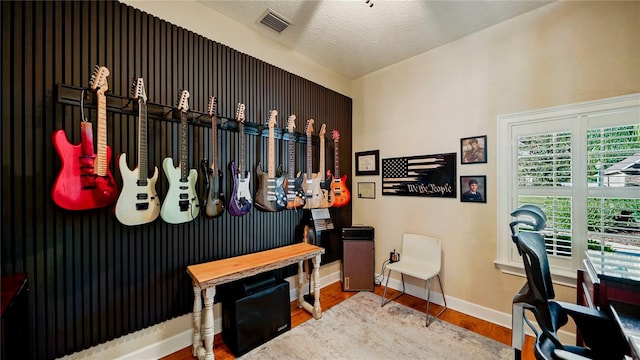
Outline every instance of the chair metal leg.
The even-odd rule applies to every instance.
[[[396,299],[405,293],[404,275],[401,272],[402,282],[402,292],[393,297],[389,299],[386,298],[386,294],[390,277],[390,274],[391,270],[388,270],[387,277],[387,279],[385,283],[385,287],[382,298],[381,303],[381,307],[382,307],[388,303]]]
[[[447,309],[446,297],[445,296],[441,281],[439,274],[435,276],[437,276],[440,288],[442,293],[444,304],[443,308],[436,315],[432,317],[431,322],[429,320],[429,312],[430,296],[430,292],[431,278],[427,280],[427,300],[426,321],[426,325],[427,327]]]

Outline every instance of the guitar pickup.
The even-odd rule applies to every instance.
[[[144,193],[138,193],[136,196],[138,200],[144,200],[148,199],[148,194]]]
[[[182,199],[188,199],[189,194],[184,193],[180,193],[182,194],[179,194],[179,198]]]
[[[149,203],[136,203],[136,210],[145,210],[149,209]]]
[[[140,186],[147,186],[148,182],[147,179],[140,179],[138,180],[137,181],[137,185]]]

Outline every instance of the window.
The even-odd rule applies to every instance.
[[[509,224],[512,220],[511,211],[524,204],[536,204],[544,210],[547,216],[547,224],[543,232],[552,272],[559,282],[575,285],[576,269],[581,268],[586,250],[611,251],[623,251],[637,254],[640,263],[640,94],[625,96],[498,117],[499,178],[498,189],[505,189],[499,194],[498,217],[498,265],[503,271],[521,273],[522,261],[511,240]]]

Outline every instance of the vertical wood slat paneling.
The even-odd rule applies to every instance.
[[[264,213],[255,209],[244,217],[223,216],[212,220],[199,218],[187,224],[171,225],[160,220],[133,228],[120,225],[109,208],[75,212],[58,209],[49,195],[61,163],[50,141],[54,130],[63,129],[70,144],[80,143],[81,108],[56,103],[55,85],[60,83],[86,87],[96,63],[110,68],[109,87],[111,93],[127,97],[132,77],[142,76],[150,102],[175,106],[181,89],[190,90],[190,108],[204,113],[210,96],[218,97],[218,114],[233,119],[238,101],[247,104],[247,121],[263,126],[271,109],[279,110],[278,127],[285,130],[288,115],[298,114],[297,131],[304,139],[304,126],[308,117],[326,118],[316,124],[327,123],[327,129],[340,128],[343,135],[341,146],[341,172],[351,168],[350,143],[344,135],[351,132],[351,100],[283,70],[117,2],[1,2],[0,9],[3,16],[0,38],[1,58],[0,111],[2,115],[2,166],[0,177],[2,188],[2,274],[27,272],[30,283],[30,351],[25,358],[53,358],[78,351],[189,312],[192,305],[192,289],[184,268],[189,264],[248,253],[300,241],[304,210]],[[109,167],[121,189],[122,182],[117,163],[118,155],[126,152],[129,169],[137,166],[137,116],[108,113],[108,143],[113,152]],[[156,190],[163,199],[169,185],[160,164],[166,156],[178,161],[177,122],[149,120],[149,176],[158,166],[159,175]],[[224,174],[227,201],[233,185],[227,165],[239,157],[237,131],[215,128],[219,142],[218,164]],[[201,159],[210,156],[211,127],[190,125],[190,166],[197,169]],[[252,173],[252,187],[256,190],[255,166],[260,162],[267,163],[267,140],[259,135],[245,135],[245,165]],[[351,208],[330,209],[336,226],[350,225]],[[286,169],[286,141],[276,140],[276,164]],[[304,172],[305,144],[296,143],[296,169]],[[97,111],[85,109],[85,116],[93,122]],[[203,174],[199,171],[198,192],[204,192]],[[326,163],[332,164],[332,148],[327,146]],[[333,252],[328,261],[337,260],[341,254]],[[314,141],[314,167],[319,148]],[[290,268],[280,274],[291,274]]]

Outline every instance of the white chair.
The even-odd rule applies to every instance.
[[[404,275],[406,275],[427,281],[426,282],[426,299],[427,303],[426,316],[426,327],[443,313],[447,307],[443,289],[440,277],[441,263],[441,240],[422,235],[412,234],[404,234],[402,247],[399,261],[387,265],[387,277],[381,307],[405,293]],[[429,321],[429,312],[431,281],[434,277],[437,277],[444,302],[444,306],[438,314]],[[391,271],[395,271],[400,273],[402,278],[402,292],[391,299],[386,299],[386,294]]]

